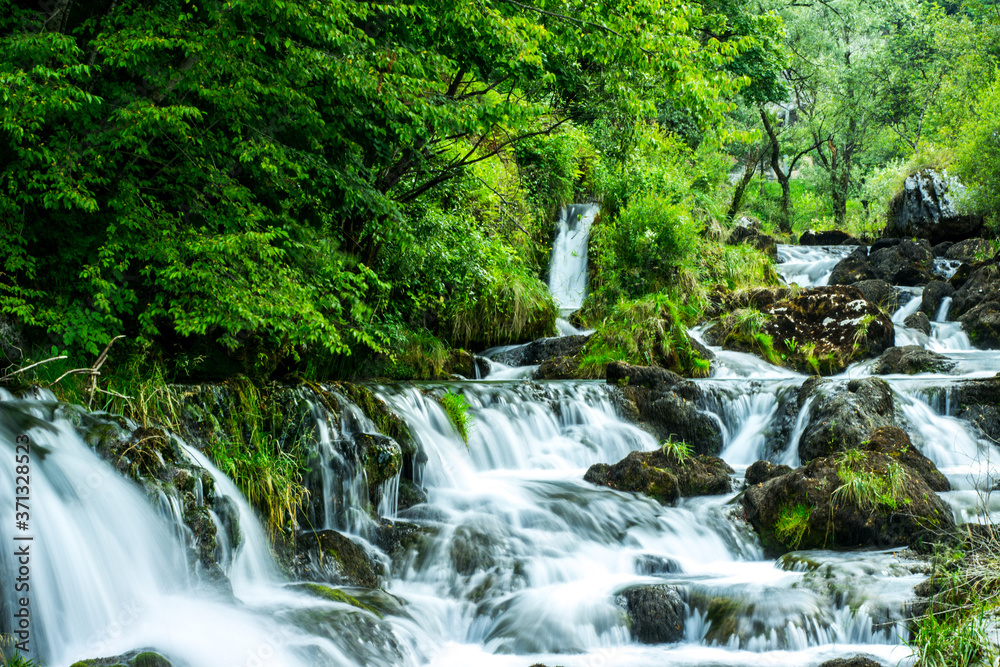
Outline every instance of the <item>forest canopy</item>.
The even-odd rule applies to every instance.
[[[693,319],[707,287],[774,278],[763,259],[717,244],[736,216],[749,213],[785,235],[830,223],[870,232],[906,171],[924,163],[955,169],[971,184],[971,201],[989,216],[1000,210],[997,180],[997,6],[979,0],[944,6],[911,0],[681,2],[674,0],[503,0],[370,3],[337,0],[102,2],[0,0],[0,253],[0,312],[45,344],[79,359],[93,358],[115,335],[125,334],[136,352],[168,360],[176,377],[212,376],[228,369],[268,376],[293,370],[322,375],[350,374],[362,358],[440,355],[441,350],[527,340],[552,333],[557,312],[544,282],[557,207],[583,199],[603,204],[592,247],[591,294],[581,316],[596,327],[633,301],[658,292],[686,306],[669,317]],[[766,171],[777,177],[755,189],[749,179]]]

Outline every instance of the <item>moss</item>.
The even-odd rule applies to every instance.
[[[404,455],[411,454],[414,450],[413,438],[407,424],[368,388],[358,384],[343,382],[336,385],[346,398],[361,409],[364,414],[374,423],[379,432],[392,438],[398,442],[403,449]]]
[[[138,654],[130,663],[130,667],[172,667],[170,662],[162,656],[154,652],[147,651]]]
[[[797,503],[793,506],[789,504],[782,508],[774,527],[774,533],[780,542],[792,549],[798,548],[809,529],[809,522],[814,508],[804,503]]]
[[[332,602],[343,603],[374,614],[381,618],[383,614],[374,608],[360,601],[356,598],[339,589],[316,583],[302,583],[291,586],[294,588],[303,591],[312,595]]]
[[[439,399],[449,419],[454,426],[464,442],[468,447],[469,429],[469,418],[468,414],[469,408],[469,404],[463,395],[454,393],[448,392]]]

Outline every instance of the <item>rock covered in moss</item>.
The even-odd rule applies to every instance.
[[[730,312],[705,334],[708,341],[726,348],[760,355],[774,363],[788,365],[804,371],[831,374],[840,372],[853,361],[877,355],[894,344],[895,331],[891,319],[854,287],[831,286],[807,289],[761,288],[743,291],[728,298]]]
[[[858,655],[850,658],[840,658],[827,661],[821,664],[819,667],[882,667],[882,663],[865,656]]]
[[[946,372],[954,367],[954,363],[948,360],[945,356],[916,345],[889,348],[881,355],[872,368],[872,373],[877,375],[900,374],[910,375],[928,372]]]
[[[303,580],[340,585],[351,585],[373,588],[378,586],[381,567],[363,547],[342,534],[332,530],[319,530],[317,531],[305,531],[299,534],[296,540],[296,552],[292,560],[291,568],[295,577]]]
[[[732,469],[722,459],[708,456],[687,456],[680,458],[674,453],[655,450],[651,452],[631,452],[622,460],[612,465],[596,464],[590,467],[584,477],[585,481],[619,490],[642,493],[666,505],[672,505],[681,497],[722,494],[730,491]]]
[[[868,262],[877,277],[885,280],[893,285],[913,286],[924,285],[931,281],[932,277],[934,255],[929,242],[924,239],[902,239],[899,243],[886,247],[869,250]]]
[[[619,596],[630,621],[630,630],[633,637],[638,642],[648,644],[673,643],[683,640],[687,613],[685,604],[676,587],[663,585],[633,587],[623,592]]]
[[[900,428],[894,427],[881,427],[872,432],[868,438],[861,443],[861,449],[886,455],[902,464],[911,472],[917,475],[935,492],[945,492],[951,490],[951,486],[945,475],[938,470],[934,464],[913,445],[908,434]]]
[[[809,420],[798,442],[798,452],[801,460],[806,461],[846,449],[858,447],[877,427],[894,425],[895,414],[892,390],[886,382],[879,378],[865,378],[844,383],[832,383],[825,381],[803,386],[801,393],[813,400]]]
[[[399,444],[391,437],[379,434],[359,433],[353,435],[353,440],[363,463],[370,491],[399,474],[402,468],[402,450]],[[373,498],[373,505],[378,502]]]
[[[745,483],[749,486],[761,484],[769,480],[791,472],[792,468],[786,465],[778,465],[766,460],[760,460],[749,466],[745,473]]]
[[[777,247],[774,238],[762,232],[758,221],[744,217],[740,219],[726,241],[726,245],[748,245],[768,255],[773,259],[777,259]]]
[[[606,369],[606,380],[608,384],[619,386],[636,386],[658,391],[668,391],[683,380],[681,376],[667,369],[655,366],[644,366],[632,365],[621,362],[611,362]]]
[[[920,311],[929,318],[936,318],[938,312],[943,299],[954,295],[955,289],[951,284],[940,280],[933,280],[924,289],[921,296],[921,300]]]
[[[118,656],[89,659],[76,662],[70,667],[172,667],[172,663],[162,655],[149,649],[139,649]]]
[[[510,348],[492,356],[494,360],[507,365],[516,367],[537,365],[542,364],[545,360],[557,357],[569,357],[578,355],[589,339],[591,335],[573,335],[539,339],[523,345]]]
[[[860,246],[835,265],[828,281],[830,285],[854,285],[859,282],[868,282],[882,279],[871,266],[868,260],[868,251],[866,247]]]
[[[768,554],[777,555],[797,549],[904,546],[954,526],[953,512],[916,471],[900,460],[881,452],[854,450],[852,454],[844,453],[818,458],[791,472],[748,489],[741,499],[745,517],[758,533]]]
[[[969,268],[966,276],[961,269],[952,279],[952,284],[958,287],[954,295],[948,315],[948,319],[960,321],[975,346],[982,348],[1000,348],[1000,265],[995,258]]]

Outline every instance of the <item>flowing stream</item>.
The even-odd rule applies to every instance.
[[[375,546],[378,527],[370,517],[366,478],[334,446],[352,433],[372,432],[375,426],[347,401],[338,418],[316,406],[316,451],[332,465],[320,472],[323,525],[351,535],[383,566],[381,614],[310,596],[289,585],[269,551],[264,529],[235,486],[196,448],[179,441],[179,453],[214,484],[213,522],[224,525],[227,506],[239,529],[217,546],[217,560],[231,588],[216,585],[185,556],[190,544],[175,498],[150,496],[96,456],[80,425],[83,411],[58,404],[46,393],[29,399],[0,394],[0,460],[2,483],[0,632],[15,629],[13,579],[15,438],[27,434],[31,440],[31,565],[32,655],[53,667],[148,647],[163,654],[177,667],[351,665],[521,666],[675,665],[696,667],[807,666],[862,653],[888,665],[909,664],[904,621],[913,586],[924,578],[923,566],[898,550],[810,551],[768,560],[731,494],[682,500],[675,508],[582,481],[588,466],[659,446],[653,437],[622,419],[614,386],[584,381],[533,382],[522,377],[504,381],[402,384],[371,387],[404,419],[423,454],[411,464],[428,500],[397,513],[398,476],[383,486],[377,513],[413,528],[406,547],[387,554]],[[985,491],[994,485],[1000,453],[950,413],[948,385],[957,379],[993,375],[1000,367],[998,352],[974,350],[954,323],[935,321],[930,336],[902,326],[921,290],[907,287],[896,316],[897,344],[921,344],[956,361],[951,373],[885,377],[896,395],[897,410],[917,446],[948,476],[956,490],[945,494],[961,521],[987,521],[995,508]],[[708,397],[699,407],[719,420],[724,438],[723,458],[736,470],[737,489],[747,466],[762,458],[797,465],[796,445],[811,408],[788,414],[787,406],[806,377],[748,355],[716,349],[711,377],[698,381]],[[619,594],[632,585],[676,584],[686,600],[685,638],[674,644],[645,645],[633,641]],[[821,285],[848,248],[780,247],[781,273],[803,286]],[[586,238],[570,260],[554,253],[552,277],[568,277],[559,302],[569,309],[584,295]],[[459,436],[436,397],[446,390],[463,394],[471,407],[468,444]],[[567,213],[557,247],[569,247],[567,236],[584,232],[590,210]],[[861,361],[834,381],[867,375],[872,364]],[[787,420],[791,429],[775,429],[778,420]]]

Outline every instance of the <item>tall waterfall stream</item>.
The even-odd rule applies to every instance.
[[[866,654],[887,665],[908,664],[906,606],[925,571],[901,550],[811,551],[769,560],[730,495],[683,499],[675,508],[582,481],[590,464],[616,462],[634,450],[653,450],[657,440],[621,417],[613,386],[585,381],[536,382],[500,373],[489,380],[447,383],[447,389],[464,395],[471,407],[469,444],[461,439],[434,396],[444,384],[403,384],[371,387],[405,420],[423,455],[410,463],[428,501],[402,511],[396,509],[397,478],[383,487],[378,512],[387,520],[415,525],[407,546],[393,555],[378,547],[363,474],[347,465],[321,470],[325,526],[348,534],[379,558],[384,592],[354,591],[366,608],[308,595],[285,579],[270,552],[264,529],[233,483],[191,444],[181,443],[181,455],[206,473],[239,525],[215,550],[231,591],[191,568],[184,525],[176,499],[161,494],[158,500],[119,474],[88,445],[82,410],[57,403],[49,393],[26,399],[0,393],[0,497],[6,512],[0,524],[1,633],[15,628],[14,557],[15,439],[26,433],[31,438],[31,602],[34,657],[53,667],[145,648],[159,652],[179,667],[363,665],[520,666],[678,665],[695,667],[814,666],[832,658]],[[958,379],[990,376],[1000,370],[1000,352],[974,350],[956,323],[935,321],[929,336],[902,325],[921,288],[907,288],[912,295],[895,316],[897,344],[920,344],[957,362],[952,373],[886,377],[915,445],[946,474],[955,490],[943,494],[960,521],[987,521],[996,505],[979,492],[992,486],[1000,451],[979,439],[967,423],[949,416],[948,385]],[[712,400],[701,406],[721,423],[725,458],[740,481],[747,466],[761,458],[798,465],[795,443],[811,408],[807,401],[785,446],[768,445],[768,428],[806,377],[748,355],[714,348],[711,378],[698,380]],[[633,642],[618,593],[637,583],[669,583],[683,590],[687,605],[686,636],[679,643],[650,645]],[[803,286],[822,285],[847,248],[779,247],[780,273]],[[565,308],[578,307],[585,284],[586,243],[570,244],[573,224],[564,224],[551,274],[566,284],[556,295]],[[372,432],[375,426],[345,400],[340,416],[315,409],[316,445],[324,461],[338,457],[331,443],[353,432]],[[856,363],[834,381],[867,376],[871,361]],[[209,514],[221,527],[223,507],[217,503]],[[710,611],[728,609],[726,619]]]

